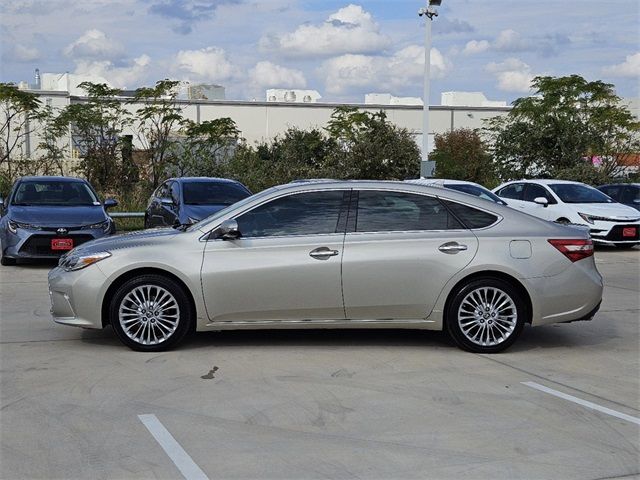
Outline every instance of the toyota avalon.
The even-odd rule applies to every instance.
[[[489,353],[501,351],[513,344],[525,326],[591,319],[600,306],[603,284],[593,258],[593,246],[586,230],[540,220],[505,206],[451,190],[401,182],[339,181],[295,183],[272,188],[247,198],[191,226],[153,230],[97,240],[78,247],[63,256],[48,276],[54,321],[62,324],[97,329],[110,325],[123,343],[136,350],[157,351],[175,346],[191,331],[278,328],[403,328],[447,331],[459,346],[470,351]]]

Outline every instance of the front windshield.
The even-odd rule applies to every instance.
[[[183,185],[183,195],[184,203],[188,205],[230,205],[251,195],[246,189],[237,184],[216,182],[195,181],[193,182],[185,182]]]
[[[91,189],[84,182],[78,181],[40,180],[26,180],[19,183],[12,200],[12,205],[23,206],[87,206],[100,205],[100,202]]]
[[[489,191],[481,187],[475,185],[461,184],[446,184],[445,187],[454,190],[458,191],[479,197],[486,200],[501,204],[505,204],[505,202],[496,195]]]
[[[565,203],[575,204],[586,203],[616,203],[611,198],[594,188],[584,185],[567,183],[569,184],[550,184],[549,186],[556,195]]]

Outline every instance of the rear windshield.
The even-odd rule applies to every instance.
[[[594,188],[585,185],[575,184],[550,184],[549,186],[556,195],[565,203],[616,203],[611,198]]]
[[[185,204],[194,205],[230,205],[238,201],[250,196],[250,192],[240,185],[232,183],[194,182],[183,183],[183,199]]]
[[[445,188],[447,188],[479,197],[486,200],[492,201],[496,203],[503,204],[507,204],[505,202],[492,192],[479,186],[463,184],[444,184]]]
[[[86,183],[79,181],[72,182],[68,181],[42,180],[27,180],[20,182],[12,199],[12,205],[33,206],[85,206],[100,205],[100,202],[93,192]]]

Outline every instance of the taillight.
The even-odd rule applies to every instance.
[[[548,242],[567,257],[567,258],[573,262],[592,256],[593,256],[594,252],[593,242],[589,239],[549,239]]]

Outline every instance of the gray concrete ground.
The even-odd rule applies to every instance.
[[[442,333],[406,331],[275,331],[199,334],[178,350],[160,354],[134,353],[121,345],[110,330],[91,332],[55,325],[50,321],[46,279],[47,265],[0,268],[1,411],[1,478],[182,478],[177,467],[137,416],[153,413],[208,478],[541,478],[592,479],[634,476],[640,472],[640,425],[528,387],[521,382],[535,383],[635,418],[640,417],[639,384],[640,251],[597,250],[597,264],[607,280],[603,308],[593,321],[526,329],[518,343],[507,353],[489,356],[465,353],[452,346]]]

